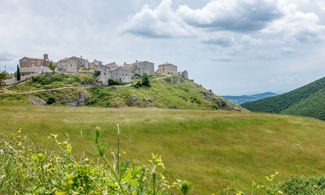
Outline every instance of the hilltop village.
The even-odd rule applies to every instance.
[[[57,62],[53,62],[48,58],[48,54],[44,54],[42,58],[24,57],[19,60],[19,68],[21,77],[19,82],[16,78],[7,80],[6,83],[8,85],[17,83],[28,79],[34,76],[39,75],[45,73],[57,73],[80,74],[93,74],[97,71],[97,81],[103,85],[108,86],[108,79],[113,79],[120,82],[126,83],[130,83],[131,79],[145,74],[152,75],[156,73],[154,72],[168,74],[179,75],[183,77],[184,79],[188,79],[188,72],[186,71],[178,72],[177,66],[167,62],[162,64],[158,65],[158,69],[155,71],[154,63],[146,61],[136,61],[130,64],[125,63],[121,66],[114,62],[107,64],[103,64],[103,62],[95,59],[93,62],[90,62],[86,59],[82,57],[74,57],[66,58],[62,59]],[[55,69],[51,70],[49,66],[51,62],[55,65]]]

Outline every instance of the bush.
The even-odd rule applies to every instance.
[[[57,100],[53,97],[48,97],[46,101],[46,103],[50,105],[55,103],[56,101]]]
[[[317,177],[301,177],[293,176],[287,180],[282,184],[282,188],[285,194],[325,194],[325,176]]]
[[[137,81],[137,83],[133,85],[132,86],[136,88],[138,88],[142,86],[142,82],[141,81]]]
[[[124,85],[125,83],[118,81],[114,79],[110,79],[112,78],[108,79],[108,84],[111,85]]]
[[[95,72],[94,70],[93,76],[96,77],[100,75],[102,73],[98,70],[96,70]]]
[[[187,194],[190,189],[190,185],[179,180],[171,182],[165,178],[161,172],[165,167],[160,155],[152,154],[152,159],[145,165],[141,165],[136,161],[121,160],[122,156],[118,153],[113,155],[112,161],[106,157],[106,151],[107,145],[100,140],[101,134],[98,128],[94,133],[94,143],[98,156],[98,160],[92,161],[85,157],[80,157],[72,153],[72,148],[68,138],[64,141],[58,140],[58,135],[52,134],[49,137],[56,146],[56,149],[46,150],[38,146],[34,140],[24,136],[20,128],[18,134],[7,137],[0,136],[0,160],[1,164],[0,169],[0,194],[125,194]]]
[[[67,78],[68,78],[68,76],[63,74],[42,74],[44,75],[35,76],[37,77],[32,77],[32,82],[36,82],[42,84],[42,85],[46,85],[54,82],[63,81]]]
[[[150,87],[150,84],[149,77],[145,72],[142,77],[142,85]]]
[[[4,80],[8,77],[6,72],[2,71],[4,72],[0,72],[0,88],[1,90],[4,85],[5,85]]]

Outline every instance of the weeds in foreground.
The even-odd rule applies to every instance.
[[[190,189],[190,185],[180,180],[170,182],[161,172],[165,167],[160,155],[153,154],[147,165],[141,165],[135,161],[125,161],[117,160],[116,156],[120,156],[120,154],[112,154],[114,160],[111,160],[105,155],[107,146],[101,140],[101,132],[98,127],[94,133],[95,147],[100,158],[97,163],[85,157],[79,158],[72,153],[72,148],[68,138],[62,142],[57,134],[52,134],[48,137],[56,144],[58,148],[50,150],[44,150],[37,145],[34,140],[24,135],[21,129],[18,130],[18,134],[6,137],[0,136],[0,193],[15,194],[187,194]]]
[[[276,171],[275,173],[265,177],[266,182],[264,184],[255,182],[256,181],[252,181],[252,184],[251,195],[256,194],[261,194],[272,195],[283,194],[283,193],[280,189],[279,191],[279,186],[278,184],[274,182],[275,177],[280,173]],[[227,188],[226,191],[234,192],[237,195],[247,195],[244,192],[233,188]]]

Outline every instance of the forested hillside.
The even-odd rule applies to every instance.
[[[302,87],[281,95],[268,98],[261,100],[245,103],[241,105],[249,110],[259,112],[278,113],[282,113],[295,115],[308,116],[313,117],[324,120],[325,118],[325,109],[321,109],[324,104],[325,98],[324,94],[325,86],[325,77]]]

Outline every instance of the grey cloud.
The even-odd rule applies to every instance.
[[[183,18],[185,22],[196,27],[205,28],[212,31],[219,30],[242,32],[257,31],[265,28],[267,24],[283,16],[276,3],[268,1],[262,0],[255,0],[251,1],[243,0],[222,0],[220,1],[212,1],[206,5],[201,9],[193,10],[186,6],[181,6],[178,11]]]
[[[7,52],[0,52],[0,62],[8,62],[13,60],[14,59],[14,55],[11,54]]]
[[[228,37],[222,37],[220,38],[213,39],[207,40],[202,40],[201,42],[205,44],[218,45],[222,47],[229,47],[235,44],[235,42],[232,38]]]

